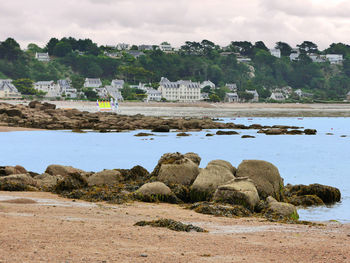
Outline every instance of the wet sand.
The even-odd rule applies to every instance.
[[[4,132],[19,131],[39,131],[44,129],[25,128],[21,127],[13,127],[5,126],[0,124],[0,132]]]
[[[260,218],[245,218],[235,219],[199,214],[176,205],[143,203],[136,202],[122,205],[113,205],[102,203],[74,202],[49,193],[37,192],[0,192],[0,262],[350,262],[350,225],[329,222],[322,226],[291,225],[272,223]],[[162,228],[142,227],[133,226],[137,221],[158,219],[169,218],[186,223],[190,223],[207,229],[209,233],[177,232]],[[25,203],[24,199],[30,199],[36,201]],[[22,201],[9,201],[20,197]]]

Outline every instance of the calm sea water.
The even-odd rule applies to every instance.
[[[237,130],[242,134],[249,134],[257,137],[253,139],[241,139],[238,135],[205,137],[206,131],[192,133],[190,137],[176,137],[176,133],[158,134],[152,137],[138,137],[132,136],[140,131],[116,133],[98,133],[90,132],[82,134],[73,133],[68,131],[24,131],[18,132],[0,133],[0,165],[21,165],[29,170],[42,173],[49,164],[70,165],[88,171],[96,171],[115,168],[130,168],[135,165],[141,165],[151,172],[161,155],[167,152],[197,152],[202,158],[201,167],[205,167],[210,160],[219,159],[229,160],[236,168],[243,159],[257,159],[269,161],[277,166],[285,183],[298,184],[320,183],[337,187],[342,191],[342,202],[331,207],[304,209],[298,209],[301,219],[314,221],[337,220],[350,223],[350,118],[305,118],[301,120],[297,118],[238,118],[234,120],[224,119],[225,122],[231,121],[239,124],[286,125],[293,125],[318,129],[318,134],[314,136],[296,135],[267,136],[263,134],[257,134],[255,130]],[[335,135],[325,135],[331,132]],[[340,137],[345,134],[349,137]],[[217,131],[211,130],[212,134]]]

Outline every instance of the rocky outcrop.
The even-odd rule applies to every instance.
[[[85,171],[69,166],[58,165],[52,164],[54,165],[49,165],[45,171],[45,173],[52,175],[56,175],[67,176],[74,174],[84,174],[85,176],[86,172]]]
[[[5,176],[15,174],[26,174],[27,172],[27,170],[23,167],[19,165],[15,165],[17,166],[0,166],[0,176]]]
[[[230,162],[223,160],[214,160],[210,161],[207,165],[207,167],[212,166],[210,165],[215,165],[220,166],[226,168],[234,175],[235,175],[237,169],[233,166],[232,165]]]
[[[27,174],[11,174],[13,175],[4,176],[0,177],[0,190],[9,191],[24,191],[37,190],[36,186],[38,186],[36,182],[32,177]]]
[[[191,160],[196,164],[199,166],[201,161],[201,157],[198,154],[191,152],[184,154],[184,158],[185,157]]]
[[[240,205],[234,205],[224,204],[205,202],[199,202],[194,204],[189,208],[192,209],[198,213],[213,215],[217,216],[232,217],[247,217],[252,215],[251,211],[248,209]]]
[[[318,206],[325,205],[321,198],[315,195],[306,195],[298,196],[294,195],[286,200],[290,203],[296,206],[301,206],[305,207],[314,206]]]
[[[51,175],[47,173],[43,173],[34,177],[35,181],[36,179],[37,186],[41,189],[45,191],[50,191],[54,188],[58,181],[63,179],[64,178],[60,175]]]
[[[236,174],[236,177],[247,177],[251,179],[254,183],[258,191],[260,199],[265,199],[269,196],[272,196],[278,200],[282,200],[283,181],[281,177],[277,168],[272,164],[268,162],[259,160],[244,160],[238,167]]]
[[[152,174],[152,175],[157,176],[157,180],[158,180],[167,184],[174,184],[191,185],[196,178],[199,173],[199,169],[198,164],[194,163],[191,159],[186,157],[186,156],[179,153],[167,153],[162,156],[159,161]]]
[[[161,182],[154,182],[150,183],[147,183],[141,186],[136,192],[136,193],[141,194],[146,196],[157,195],[168,195],[172,194],[172,192],[170,188],[163,183]]]
[[[216,135],[238,135],[239,133],[235,131],[222,131],[220,130],[216,132]]]
[[[273,221],[278,220],[283,220],[287,219],[298,220],[299,216],[296,209],[294,205],[277,201],[277,200],[270,196],[266,199],[267,203],[267,208],[264,214],[267,218]]]
[[[208,164],[206,168],[202,169],[201,170],[198,176],[191,186],[191,197],[193,201],[201,201],[210,199],[213,193],[214,193],[218,186],[223,185],[235,178],[233,173],[227,162],[223,161],[216,160],[214,163]]]
[[[250,179],[246,178],[236,178],[224,185],[219,186],[215,192],[213,199],[215,202],[228,203],[228,204],[241,205],[253,211],[255,207],[260,201],[258,193],[254,184]]]
[[[152,130],[155,132],[168,132],[172,130],[191,131],[189,130],[198,131],[204,129],[228,129],[232,131],[218,131],[218,134],[239,134],[231,129],[283,129],[278,126],[265,126],[254,124],[248,126],[239,124],[218,122],[209,118],[171,118],[147,117],[139,114],[131,116],[102,112],[91,113],[74,109],[56,109],[55,104],[46,103],[42,103],[38,101],[30,101],[29,106],[19,105],[13,105],[5,103],[0,103],[0,122],[9,126],[35,128],[58,130],[63,129],[85,130],[86,129],[106,132],[111,131],[136,130]],[[287,126],[283,126],[284,130],[293,129],[297,129],[300,127]],[[313,134],[306,130],[305,131],[306,134]]]
[[[150,182],[152,183],[147,183],[141,186],[135,193],[135,197],[140,200],[148,202],[161,201],[173,203],[178,203],[178,200],[174,194],[168,186],[161,182]]]
[[[334,187],[318,184],[312,184],[308,185],[287,185],[285,188],[285,194],[290,197],[295,196],[306,196],[313,195],[318,197],[326,204],[331,204],[337,202],[339,202],[341,198],[341,194],[339,189]],[[320,203],[318,200],[315,204]]]
[[[108,186],[112,186],[119,183],[121,180],[121,174],[119,171],[115,170],[104,170],[100,172],[98,172],[88,177],[87,181],[89,186],[101,186],[105,185]]]

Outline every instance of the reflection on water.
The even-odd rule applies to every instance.
[[[236,167],[243,159],[257,159],[269,161],[277,166],[285,183],[302,184],[318,183],[338,187],[342,193],[342,202],[330,208],[325,207],[299,210],[302,220],[328,220],[332,219],[350,222],[350,201],[350,179],[348,175],[350,154],[350,118],[252,118],[236,118],[235,120],[225,119],[224,122],[231,121],[241,124],[284,125],[293,125],[318,129],[318,134],[314,136],[296,135],[269,136],[262,134],[257,134],[255,130],[236,130],[241,133],[238,135],[205,137],[207,131],[197,132],[188,137],[177,137],[175,132],[148,137],[133,137],[138,131],[115,133],[97,133],[91,132],[80,134],[63,131],[36,131],[1,133],[0,138],[1,149],[0,154],[1,165],[14,165],[19,164],[30,170],[42,173],[49,164],[56,164],[71,165],[78,168],[90,171],[98,171],[103,169],[124,168],[130,168],[135,165],[141,165],[150,171],[154,168],[160,156],[166,152],[197,152],[202,158],[201,167],[205,167],[210,160],[219,159],[229,160]],[[249,139],[242,139],[240,135],[253,135],[257,138]],[[331,132],[335,135],[325,135]],[[345,134],[349,137],[340,137]],[[209,131],[213,134],[216,130]]]

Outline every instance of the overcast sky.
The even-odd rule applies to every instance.
[[[327,48],[332,42],[341,42],[350,44],[350,0],[199,0],[51,0],[0,0],[0,42],[9,37],[14,37],[24,49],[28,43],[36,43],[43,47],[51,37],[57,37],[72,36],[76,38],[89,38],[100,45],[111,44],[116,44],[121,42],[139,44],[159,44],[164,41],[168,41],[174,46],[180,46],[187,40],[193,41],[210,40],[220,45],[227,45],[232,41],[246,40],[254,42],[261,40],[269,47],[273,47],[275,42],[280,41],[286,42],[293,46],[305,40],[313,41],[322,49]]]

